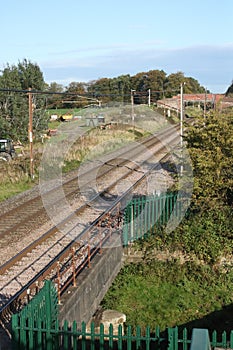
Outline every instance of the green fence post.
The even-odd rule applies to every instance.
[[[86,326],[85,322],[82,322],[81,329],[82,340],[82,344],[81,349],[84,350],[86,349]]]
[[[231,330],[230,335],[230,348],[233,348],[233,330]]]
[[[168,342],[169,342],[168,346],[168,350],[178,350],[178,328],[176,327],[174,328],[168,328]]]
[[[169,207],[169,195],[167,195],[165,199],[165,223],[167,223],[168,219],[169,215],[168,217]]]
[[[212,346],[215,347],[217,346],[217,332],[215,331],[213,331],[212,336]]]
[[[71,349],[76,350],[78,349],[77,338],[77,322],[75,321],[73,321],[72,326],[72,336],[73,348]],[[59,347],[55,348],[55,349],[59,349],[57,348]]]
[[[29,349],[31,349],[29,350],[34,349],[34,339],[33,335],[34,335],[33,325],[34,321],[33,323],[34,319],[31,317],[29,317],[28,320],[28,341]]]
[[[51,294],[50,295],[51,289],[51,282],[50,280],[46,280],[44,286],[45,300],[46,308],[45,306],[46,320],[47,324],[51,326]]]
[[[185,327],[183,330],[183,340],[182,338],[183,342],[183,350],[187,350],[187,330]]]
[[[132,330],[130,324],[127,328],[127,350],[131,350],[132,346]]]
[[[139,218],[140,218],[139,222],[140,230],[139,228],[140,237],[143,237],[145,231],[144,230],[144,212],[143,201],[143,197],[138,199],[139,215],[140,215]]]
[[[109,350],[113,350],[113,326],[111,323],[109,326]]]
[[[20,350],[20,343],[19,328],[18,330],[19,324],[19,318],[18,314],[14,314],[13,313],[11,322],[12,326],[12,333],[11,331],[12,339],[12,350]]]
[[[146,328],[146,350],[149,350],[150,348],[150,328],[148,325]]]
[[[95,348],[95,325],[93,321],[91,324],[91,329],[90,327],[91,331],[91,350],[94,350]]]
[[[122,342],[123,337],[122,336],[122,332],[123,334],[122,329],[122,325],[119,325],[118,328],[118,350],[122,350],[123,349]]]
[[[150,213],[151,207],[151,202],[149,197],[147,200],[147,206],[146,204],[147,210],[147,223],[148,221],[147,228],[147,233],[148,237],[150,235],[151,219]]]
[[[227,335],[225,330],[222,334],[222,342],[221,346],[223,347],[227,347]]]
[[[99,346],[99,350],[104,350],[104,326],[101,322],[100,327],[100,333]]]
[[[134,230],[135,230],[134,240],[140,238],[139,225],[138,226],[139,222],[139,214],[140,216],[139,207],[139,198],[137,198],[135,202],[135,226]]]
[[[160,337],[160,330],[159,326],[156,326],[155,333],[155,335],[156,341],[158,345],[158,349],[160,349],[161,338]]]
[[[154,233],[155,227],[155,196],[153,196],[152,199],[152,233]]]
[[[138,325],[136,328],[136,350],[140,349],[141,347],[141,329]]]
[[[55,332],[54,339],[54,349],[56,349],[54,350],[59,349],[59,328],[60,330],[59,326],[59,322],[57,319],[55,322],[54,328]]]
[[[50,319],[48,323],[46,320],[46,350],[53,350],[53,345],[52,340],[53,342],[51,331],[51,324]]]
[[[20,350],[22,346],[22,349],[26,349],[27,347],[26,340],[27,336],[26,338],[26,333],[27,331],[25,330],[26,324],[26,319],[24,315],[24,314],[20,316],[20,340],[19,338],[20,344]]]
[[[175,327],[174,330],[174,336],[175,334],[174,339],[174,350],[178,350],[178,327]]]
[[[69,341],[68,326],[68,322],[69,321],[65,320],[63,326],[63,333],[64,331],[63,338],[63,349],[65,350],[69,350]]]

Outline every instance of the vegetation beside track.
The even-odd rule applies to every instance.
[[[119,125],[112,128],[113,129],[101,130],[98,128],[87,130],[80,142],[79,138],[76,143],[73,144],[72,148],[66,156],[63,162],[63,173],[66,173],[77,168],[81,163],[87,159],[92,159],[97,156],[114,150],[121,147],[126,144],[145,135],[144,131],[137,128],[133,129],[128,125]],[[30,177],[30,166],[29,151],[28,147],[24,147],[23,153],[20,154],[16,159],[9,162],[0,162],[0,202],[16,194],[26,190],[37,184],[39,180],[39,168],[44,146],[41,142],[36,142],[33,147],[34,159],[34,181]]]
[[[158,325],[163,328],[167,326],[182,325],[193,327],[201,327],[219,330],[228,330],[233,329],[232,313],[233,309],[233,297],[232,293],[233,285],[233,215],[232,211],[233,195],[233,168],[232,164],[233,158],[232,144],[233,140],[233,114],[231,110],[223,114],[209,113],[205,118],[199,117],[189,128],[186,139],[194,169],[194,188],[191,205],[188,214],[181,224],[171,233],[156,230],[150,237],[134,244],[133,249],[141,251],[142,260],[135,264],[126,265],[122,270],[102,302],[103,308],[113,308],[126,314],[128,324],[154,327]],[[157,259],[160,251],[161,261]]]
[[[116,310],[126,313],[127,323],[135,329],[137,325],[141,326],[144,331],[147,324],[154,329],[157,325],[163,330],[168,326],[188,326],[193,327],[197,326],[211,329],[226,330],[233,326],[231,317],[233,309],[232,304],[232,284],[233,272],[231,268],[229,271],[219,270],[214,271],[209,265],[204,265],[189,261],[181,264],[179,260],[158,261],[151,259],[150,263],[142,262],[125,266],[117,277],[111,288],[105,297],[101,307]],[[227,316],[224,310],[232,312]]]

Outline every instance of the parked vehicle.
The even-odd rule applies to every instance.
[[[16,154],[14,146],[12,140],[8,139],[2,139],[4,138],[0,139],[0,160],[6,161],[10,161],[11,159],[16,157]]]

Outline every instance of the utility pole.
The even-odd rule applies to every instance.
[[[205,87],[205,92],[204,105],[204,119],[206,116],[206,104],[207,100],[206,102],[207,98],[207,90]]]
[[[180,145],[182,150],[183,144],[183,111],[184,113],[183,108],[183,83],[181,83],[180,86]]]
[[[131,115],[133,127],[134,127],[134,93],[136,90],[131,89]]]
[[[151,102],[151,89],[149,89],[148,92],[148,105],[150,108]]]
[[[180,84],[180,139],[181,157],[181,169],[180,173],[182,177],[183,174],[183,118],[184,110],[183,93],[183,87],[185,84],[185,82]]]
[[[31,88],[29,88],[29,94],[28,92],[29,102],[29,119],[28,134],[30,150],[30,173],[31,179],[34,179],[34,168],[33,151],[33,110],[32,97]]]

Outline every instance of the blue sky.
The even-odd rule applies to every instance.
[[[1,4],[0,36],[1,40],[0,70],[7,64],[16,64],[25,58],[39,65],[44,75],[45,81],[49,83],[53,81],[67,86],[72,81],[89,81],[104,77],[114,77],[124,74],[132,75],[154,69],[164,70],[168,74],[175,73],[181,71],[187,76],[197,79],[199,83],[214,93],[224,93],[231,83],[233,78],[233,33],[232,28],[233,0],[198,0],[192,1],[174,0],[120,0],[116,1],[106,0],[42,0],[38,1],[26,0],[8,0]]]

